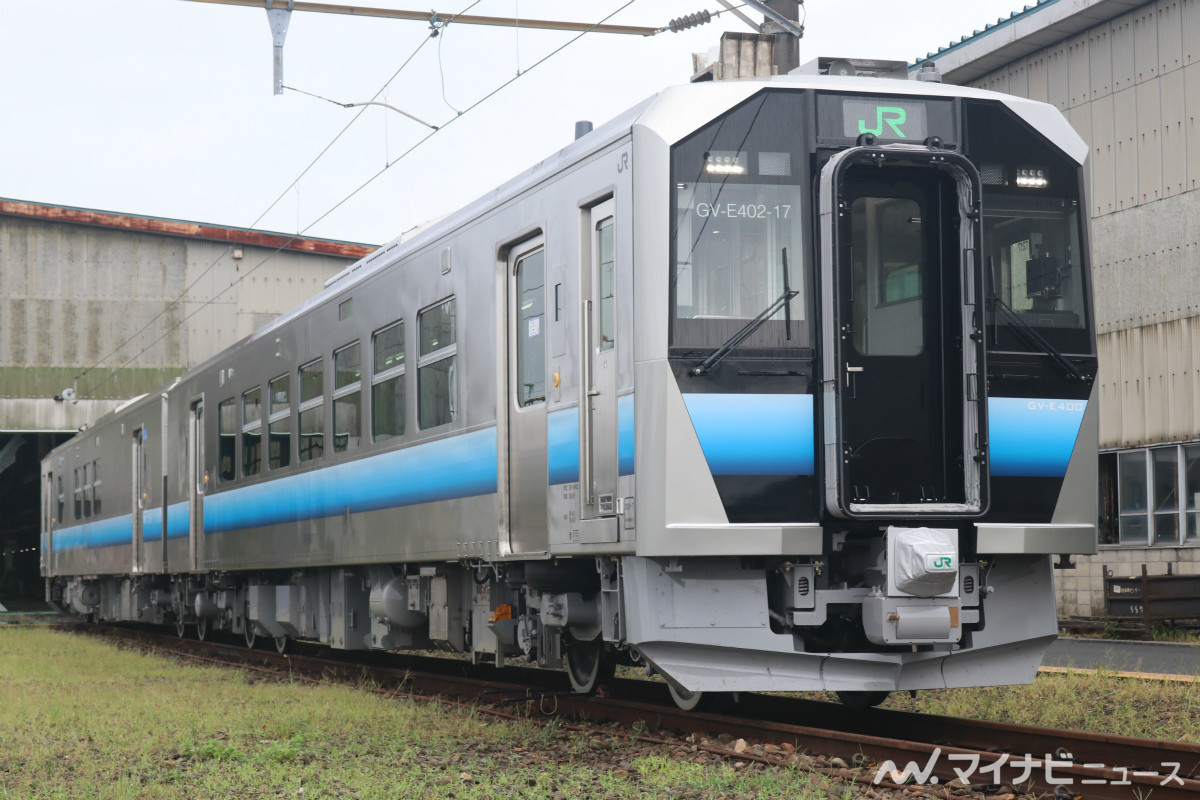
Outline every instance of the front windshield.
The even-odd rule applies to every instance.
[[[985,270],[989,286],[989,295],[1007,305],[1019,319],[1031,327],[1056,348],[1066,353],[1090,353],[1081,250],[1079,240],[1079,213],[1076,201],[1057,198],[1021,198],[989,197],[985,195],[984,215]],[[1032,346],[1020,336],[1017,322],[993,311],[989,315],[989,348],[997,350],[1029,350]]]
[[[717,348],[781,298],[787,289],[800,293],[743,342],[742,347],[756,348],[808,346],[809,338],[804,318],[804,258],[800,185],[803,162],[798,151],[801,135],[793,115],[798,113],[797,97],[782,93],[762,93],[685,140],[673,150],[674,211],[672,297],[672,345],[689,348]],[[784,324],[789,312],[794,325]]]

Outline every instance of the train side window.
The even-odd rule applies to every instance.
[[[454,298],[450,298],[418,313],[419,343],[418,380],[418,421],[420,429],[427,429],[452,422],[456,415],[456,314]]]
[[[73,517],[77,520],[82,518],[82,486],[80,478],[80,469],[76,467],[73,473],[73,485],[74,513]]]
[[[317,359],[301,367],[299,371],[299,388],[300,392],[298,441],[299,445],[299,461],[304,462],[323,456],[324,448],[324,420],[323,416],[324,394],[324,372],[322,359]]]
[[[544,332],[545,312],[545,252],[540,249],[519,259],[515,267],[517,314],[516,349],[516,370],[519,377],[516,386],[518,407],[525,407],[544,402],[546,397],[546,348]],[[603,315],[603,300],[601,300],[601,310]]]
[[[236,477],[236,449],[237,429],[236,406],[235,399],[231,398],[219,403],[218,408],[219,431],[218,446],[218,477],[221,482],[233,481]]]
[[[269,382],[269,449],[268,456],[270,469],[286,468],[290,463],[291,450],[290,387],[290,374],[285,374]]]
[[[84,464],[82,468],[82,479],[83,483],[82,490],[83,514],[84,518],[89,518],[92,514],[92,502],[90,472],[90,464]]]
[[[405,371],[404,334],[403,322],[398,322],[373,334],[373,365],[371,413],[372,417],[372,438],[377,442],[403,435],[405,431],[406,401],[404,382]]]
[[[242,476],[252,476],[258,474],[261,470],[262,449],[261,388],[257,387],[244,393],[242,400],[243,411],[242,440]]]
[[[56,476],[57,488],[57,514],[56,518],[59,523],[64,522],[65,502],[65,498],[63,480],[63,476],[60,474]]]
[[[99,472],[99,461],[97,458],[92,465],[92,484],[93,506],[93,512],[97,515],[102,514],[101,493],[101,482]]]
[[[361,359],[359,342],[355,342],[334,352],[334,377],[333,410],[334,414],[333,445],[334,452],[343,452],[360,444],[361,436]]]

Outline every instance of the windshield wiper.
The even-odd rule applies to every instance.
[[[1016,331],[1025,341],[1049,357],[1066,373],[1067,377],[1084,382],[1089,378],[1055,346],[1040,334],[998,295],[993,291],[989,298],[992,307],[997,310],[1014,325]]]
[[[730,338],[699,365],[688,373],[693,377],[704,376],[732,350],[755,332],[783,306],[785,311],[786,339],[791,340],[791,315],[790,302],[799,292],[790,288],[787,253],[787,248],[782,248],[783,285],[784,289],[783,294]]]

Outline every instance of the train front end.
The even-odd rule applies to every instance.
[[[664,93],[634,129],[639,217],[637,299],[638,348],[638,554],[624,559],[626,641],[680,692],[828,689],[863,698],[893,690],[1028,682],[1057,631],[1052,558],[1096,552],[1096,359],[1083,187],[1086,147],[1057,110],[1043,104],[971,89],[880,79],[790,77],[764,82],[685,87]]]

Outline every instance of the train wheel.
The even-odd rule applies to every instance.
[[[610,680],[614,673],[615,662],[609,653],[602,638],[598,637],[591,641],[579,641],[572,638],[568,640],[566,651],[567,671],[573,690],[580,694],[590,694],[595,691],[596,687]]]
[[[257,635],[254,623],[247,621],[244,624],[244,634],[245,644],[248,649],[254,649],[257,641]]]
[[[196,621],[196,636],[199,641],[205,641],[208,635],[208,619],[199,616]]]
[[[672,700],[681,711],[696,711],[703,710],[711,703],[712,695],[701,691],[692,692],[675,686],[675,684],[668,682],[668,689]]]
[[[186,631],[186,623],[182,616],[178,616],[175,624],[177,636],[180,638],[184,638]]]
[[[279,636],[273,637],[273,639],[276,651],[280,654],[284,654],[287,650],[289,641],[288,637],[286,636]]]
[[[836,695],[842,704],[850,708],[861,709],[877,706],[884,702],[891,692],[885,691],[837,691]]]

